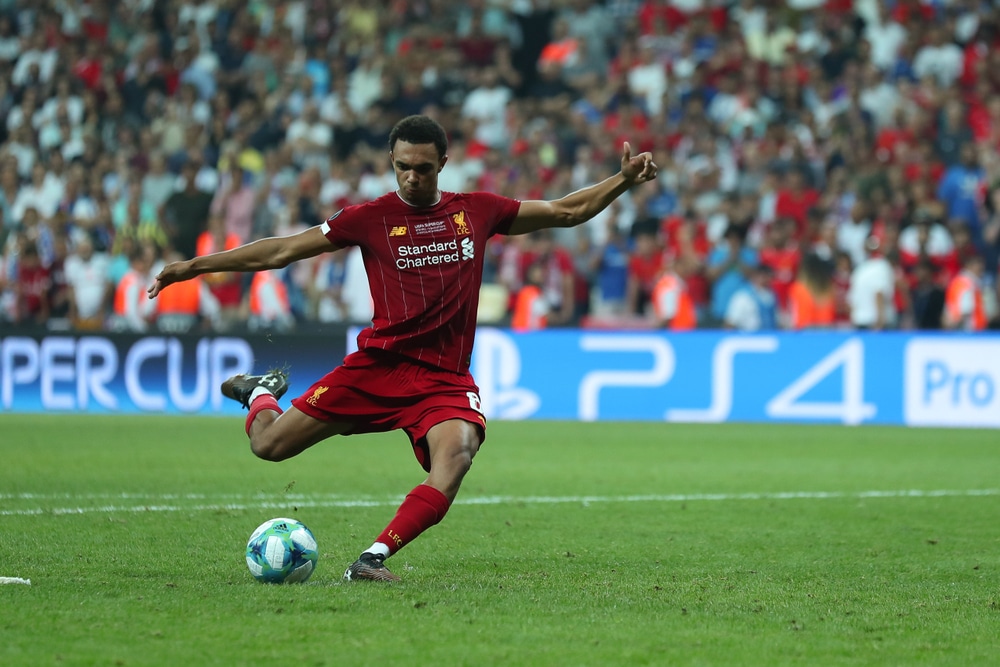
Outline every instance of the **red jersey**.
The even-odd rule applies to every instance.
[[[772,269],[773,275],[772,287],[778,302],[779,308],[785,309],[788,303],[789,291],[797,275],[801,258],[801,254],[797,244],[792,243],[783,248],[765,247],[760,250],[759,257],[761,264],[768,266]]]
[[[346,207],[321,224],[321,229],[334,246],[360,246],[370,286],[374,309],[372,324],[358,335],[358,348],[389,350],[446,370],[465,372],[469,368],[476,327],[477,310],[487,241],[493,234],[507,234],[520,206],[520,201],[488,193],[442,193],[439,203],[428,207],[413,207],[392,192],[367,203]]]

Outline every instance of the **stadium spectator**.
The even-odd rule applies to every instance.
[[[248,324],[251,330],[266,330],[289,331],[294,327],[295,319],[292,312],[292,307],[287,286],[283,281],[279,271],[260,271],[255,274],[245,299],[245,309],[249,314]]]
[[[836,299],[834,277],[834,263],[825,261],[816,254],[808,254],[803,259],[796,279],[790,286],[787,309],[787,328],[795,330],[832,327],[836,319]]]
[[[962,221],[967,225],[973,244],[979,246],[982,241],[982,222],[980,213],[984,200],[986,186],[985,181],[985,170],[980,166],[975,145],[971,141],[961,145],[959,152],[959,162],[947,168],[938,186],[937,196],[946,207],[946,214],[949,220]]]
[[[652,231],[640,230],[633,239],[634,248],[629,261],[626,289],[626,314],[643,316],[647,311],[655,284],[662,270],[663,262],[663,253],[658,242],[656,234]]]
[[[543,329],[548,326],[548,318],[551,308],[542,289],[545,279],[546,267],[544,260],[539,259],[532,262],[526,269],[524,286],[518,291],[514,298],[511,321],[511,328],[516,331],[531,331]]]
[[[625,314],[628,279],[629,250],[626,236],[622,232],[615,219],[609,218],[606,222],[607,234],[604,242],[593,257],[592,271],[596,277],[596,294],[592,309],[595,315],[603,317],[610,316],[620,316]]]
[[[926,43],[917,50],[912,65],[914,73],[919,80],[931,76],[943,88],[949,88],[958,78],[961,73],[964,58],[961,48],[950,39],[945,26],[933,24],[928,27]]]
[[[230,155],[228,169],[220,180],[220,185],[212,200],[209,211],[210,216],[222,217],[226,235],[233,235],[242,244],[252,240],[253,212],[256,199],[255,192],[251,184],[252,175],[240,165],[236,155]]]
[[[203,277],[197,277],[189,281],[172,285],[161,293],[155,303],[155,312],[152,316],[159,331],[173,334],[188,332],[197,329],[199,321],[204,329],[219,328],[219,318],[221,314],[220,305]],[[167,256],[167,261],[177,261],[182,259],[177,252]]]
[[[913,327],[920,330],[937,330],[942,328],[942,320],[945,303],[945,292],[934,278],[938,273],[938,268],[931,260],[925,257],[918,260],[913,270],[914,276],[913,284],[910,289]]]
[[[461,116],[475,121],[475,139],[484,145],[495,148],[504,146],[509,140],[507,124],[507,107],[513,97],[513,91],[501,81],[498,70],[494,67],[484,67],[473,80],[476,84],[465,98],[461,108]]]
[[[577,188],[606,166],[610,146],[626,136],[639,148],[654,150],[665,171],[658,186],[619,200],[620,228],[653,229],[691,209],[714,243],[730,223],[751,224],[746,246],[762,251],[777,209],[798,216],[795,241],[831,260],[843,249],[864,260],[864,238],[894,224],[901,224],[900,263],[914,286],[913,230],[906,228],[918,210],[931,210],[947,236],[966,238],[957,221],[967,226],[992,275],[999,254],[993,201],[1000,171],[995,152],[1000,114],[996,7],[968,4],[793,1],[789,4],[614,2],[504,3],[402,3],[400,11],[380,12],[363,4],[177,2],[92,4],[10,1],[0,13],[0,114],[0,210],[5,230],[20,229],[28,205],[36,209],[27,225],[45,266],[54,261],[59,212],[70,230],[88,229],[99,249],[122,248],[125,238],[106,223],[108,207],[120,224],[129,183],[138,180],[172,246],[191,257],[208,214],[178,215],[174,189],[186,161],[195,165],[195,189],[215,197],[228,177],[230,153],[252,175],[251,239],[271,235],[286,211],[314,224],[346,204],[372,199],[393,186],[380,150],[394,121],[412,110],[428,112],[453,124],[452,158],[441,179],[459,182],[448,190],[482,190],[531,198],[560,190],[569,171]],[[458,119],[484,68],[495,72],[507,100],[490,119]],[[707,287],[692,254],[678,263],[677,238],[667,233],[660,239],[685,279],[697,305]],[[805,173],[804,186],[818,197],[801,222],[802,202],[771,174]],[[297,317],[310,317],[301,295],[302,273],[285,278]],[[969,247],[953,242],[942,280],[957,274]],[[603,245],[604,223],[595,219],[592,242]],[[979,159],[966,163],[965,145],[979,146]],[[540,59],[547,44],[574,46]],[[570,233],[555,239],[569,251],[577,241]],[[932,228],[928,249],[941,243],[940,229]],[[840,230],[830,244],[828,220]],[[143,202],[138,218],[153,221]],[[35,164],[45,170],[40,187]]]
[[[575,269],[572,256],[567,249],[556,244],[551,229],[543,229],[531,234],[530,249],[521,259],[524,264],[523,273],[527,285],[527,269],[536,264],[542,266],[542,273],[538,285],[541,289],[549,310],[546,319],[547,326],[560,326],[572,323],[574,316],[575,294]]]
[[[759,252],[760,263],[768,267],[773,277],[771,286],[777,301],[777,306],[780,311],[788,309],[789,291],[798,273],[800,262],[802,258],[798,243],[794,239],[796,226],[794,220],[788,217],[780,217],[768,227],[765,240]]]
[[[15,321],[43,325],[47,322],[50,312],[49,294],[51,287],[51,277],[49,269],[44,266],[35,243],[26,238],[22,240],[18,256],[15,287],[17,301]]]
[[[49,305],[49,312],[45,323],[49,329],[66,330],[71,327],[70,312],[70,291],[65,270],[65,264],[69,251],[68,240],[65,233],[65,229],[61,228],[53,240],[53,260],[49,267],[50,285],[47,297]]]
[[[706,262],[706,275],[712,286],[709,314],[715,324],[724,322],[730,299],[740,289],[747,285],[752,270],[759,265],[759,256],[756,250],[745,245],[746,228],[733,224],[727,228],[720,243],[713,249]]]
[[[776,330],[779,325],[779,311],[777,299],[772,286],[774,282],[773,271],[767,264],[760,264],[751,268],[748,282],[734,292],[728,303],[723,321],[723,327],[746,332]]]
[[[987,321],[983,300],[983,291],[984,261],[980,255],[970,254],[965,259],[962,270],[949,282],[945,295],[944,324],[946,328],[973,332],[986,329]]]
[[[141,200],[153,206],[155,211],[159,211],[163,205],[175,190],[177,177],[167,170],[166,158],[162,152],[156,151],[149,156],[149,169],[141,179]]]
[[[673,331],[684,331],[694,329],[697,325],[697,315],[694,304],[688,292],[686,283],[668,264],[662,270],[654,285],[650,301],[650,308],[656,327],[669,329]]]
[[[104,254],[95,252],[94,243],[90,234],[82,231],[74,235],[73,249],[65,261],[65,273],[70,292],[70,306],[69,317],[75,329],[90,331],[96,331],[103,328],[106,318],[110,292],[108,257]]]
[[[868,16],[863,32],[863,38],[869,45],[869,58],[872,65],[882,72],[889,71],[896,63],[901,47],[906,41],[908,32],[907,28],[893,17],[889,3],[880,1],[870,3],[876,10],[875,16]]]
[[[808,185],[805,174],[799,169],[794,168],[787,171],[777,192],[775,204],[775,214],[777,218],[788,218],[795,223],[794,238],[804,239],[807,229],[807,220],[809,211],[817,204],[820,196],[816,190]]]
[[[118,331],[141,332],[147,331],[155,312],[156,304],[145,298],[145,286],[148,285],[155,254],[150,244],[135,244],[128,255],[129,269],[117,284],[115,290],[111,328]]]
[[[895,281],[892,265],[880,252],[879,240],[874,236],[869,236],[865,243],[866,256],[852,271],[847,298],[850,309],[851,324],[858,329],[878,331],[894,327],[896,323],[896,311],[894,303]]]
[[[234,324],[240,317],[243,298],[243,281],[239,273],[216,273],[204,277],[204,281],[219,306],[219,311],[216,321],[227,326]],[[208,229],[199,236],[196,246],[196,256],[204,256],[220,251],[234,249],[243,243],[234,232],[227,232],[224,218],[220,215],[213,215],[209,217]]]
[[[184,186],[169,197],[164,204],[161,218],[167,237],[172,248],[188,258],[195,257],[197,241],[200,234],[206,230],[213,197],[197,187],[198,166],[193,162],[186,162],[180,171]]]
[[[839,225],[837,232],[837,244],[839,248],[850,256],[852,264],[856,266],[866,259],[867,254],[865,244],[872,231],[872,224],[869,217],[870,213],[870,203],[866,200],[859,199],[853,204],[849,217]]]

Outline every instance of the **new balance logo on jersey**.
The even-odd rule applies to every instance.
[[[407,226],[395,226],[390,229],[389,233],[389,237],[402,236],[406,235],[407,231]]]
[[[461,244],[462,258],[464,260],[470,260],[474,258],[474,245],[471,238],[467,237],[462,240]]]

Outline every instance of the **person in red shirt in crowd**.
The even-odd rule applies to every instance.
[[[653,292],[656,280],[662,271],[663,263],[663,251],[654,232],[642,230],[636,234],[634,240],[634,248],[628,263],[628,273],[626,291],[626,314],[639,315],[644,314]]]
[[[820,196],[819,192],[807,184],[805,174],[799,169],[792,169],[788,170],[778,191],[775,204],[775,214],[777,218],[786,217],[794,221],[796,228],[795,238],[802,239],[806,231],[808,211],[818,203]]]
[[[911,21],[917,24],[929,25],[935,21],[935,5],[921,1],[923,0],[899,0],[892,9],[891,16],[894,21],[904,25],[908,25]]]
[[[368,275],[374,307],[373,323],[358,335],[358,351],[346,357],[343,364],[324,376],[283,412],[277,401],[288,389],[287,374],[276,370],[261,376],[238,375],[223,382],[222,393],[250,410],[245,426],[255,455],[271,462],[287,459],[332,436],[403,429],[410,436],[413,452],[429,477],[409,493],[386,528],[345,572],[345,579],[399,580],[383,562],[445,516],[486,435],[486,421],[470,367],[487,241],[494,234],[528,234],[552,227],[573,227],[591,219],[629,189],[656,177],[657,167],[648,152],[633,156],[629,144],[624,145],[618,174],[553,201],[517,200],[489,193],[451,193],[438,190],[438,175],[448,160],[445,128],[427,116],[409,116],[396,123],[389,135],[389,156],[399,188],[368,203],[344,208],[319,225],[290,236],[266,238],[232,250],[166,265],[148,291],[153,299],[168,285],[209,273],[229,271],[267,271],[349,246],[360,246]]]
[[[767,228],[764,244],[759,253],[760,263],[770,267],[772,274],[771,288],[775,295],[779,310],[783,311],[787,308],[789,291],[798,273],[801,254],[799,244],[794,238],[795,225],[794,221],[787,217],[780,217]]]
[[[850,253],[839,251],[834,256],[833,291],[835,308],[834,317],[834,326],[849,326],[851,322],[850,317],[850,305],[848,301],[848,293],[850,288],[851,276],[854,268]]]
[[[218,302],[224,318],[230,318],[236,316],[243,301],[243,295],[242,276],[238,273],[211,273],[205,277],[205,283],[212,294]],[[216,214],[209,217],[208,229],[199,235],[196,245],[196,256],[204,256],[217,252],[234,249],[241,245],[241,240],[235,233],[226,231],[224,216]]]
[[[932,142],[927,138],[918,138],[909,147],[902,161],[903,174],[907,182],[913,186],[919,183],[922,188],[919,193],[912,193],[910,197],[918,199],[917,204],[919,204],[921,199],[927,200],[933,199],[939,182],[945,171],[945,166],[936,156]]]
[[[877,157],[881,162],[886,163],[893,161],[902,150],[902,146],[913,145],[918,140],[909,124],[911,115],[906,108],[899,106],[893,115],[893,121],[880,129],[875,139],[875,152]]]
[[[710,286],[704,271],[705,261],[713,246],[707,237],[706,226],[696,215],[692,209],[687,209],[683,215],[671,215],[663,220],[660,228],[661,236],[665,241],[664,260],[672,263],[676,272],[685,282],[688,294],[698,312],[702,312],[708,305],[710,298]]]
[[[637,13],[640,35],[663,35],[670,34],[688,23],[688,16],[671,2],[665,2],[661,0],[644,0]]]
[[[51,278],[49,270],[42,265],[36,244],[24,238],[18,260],[16,290],[18,307],[17,311],[18,321],[25,323],[43,324],[48,320],[50,311],[49,294],[51,286]]]
[[[528,268],[534,265],[542,267],[538,285],[549,307],[547,322],[549,326],[565,325],[572,321],[574,314],[575,269],[572,257],[567,249],[555,243],[551,230],[543,229],[532,234],[529,245],[529,250],[520,257],[522,263],[521,272],[527,282]]]
[[[650,134],[649,121],[642,109],[636,105],[631,97],[626,95],[619,98],[617,108],[604,117],[604,129],[611,138],[614,145],[619,145],[629,137],[634,137],[640,146],[648,148],[652,141]]]

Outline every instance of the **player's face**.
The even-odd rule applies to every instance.
[[[439,157],[434,144],[413,144],[403,141],[397,141],[390,155],[401,197],[413,206],[431,206],[439,200],[438,183],[438,174],[447,160],[447,156]]]

